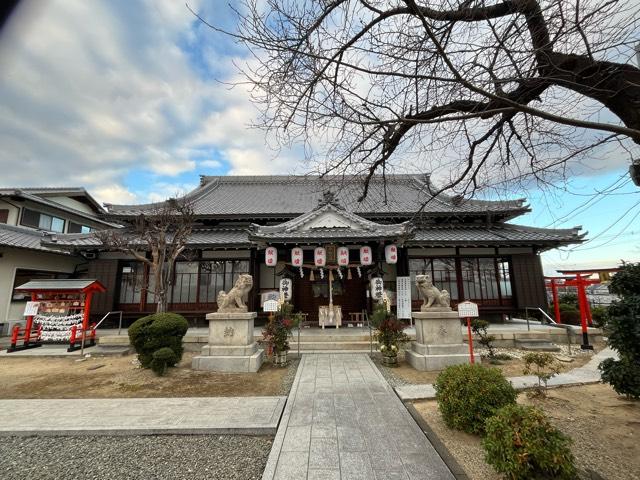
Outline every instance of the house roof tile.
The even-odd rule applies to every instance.
[[[312,210],[326,191],[334,191],[340,204],[348,210],[368,217],[389,216],[409,216],[423,207],[424,214],[474,214],[499,213],[510,219],[529,210],[522,199],[507,201],[464,200],[441,194],[434,198],[431,192],[436,191],[426,175],[387,175],[384,179],[379,175],[372,179],[367,197],[360,203],[358,199],[362,192],[362,177],[350,176],[324,176],[312,175],[302,176],[220,176],[202,177],[202,185],[183,197],[192,203],[195,215],[221,217],[279,217],[290,218]],[[121,205],[107,205],[108,215],[115,217],[128,217],[158,209],[161,204]]]

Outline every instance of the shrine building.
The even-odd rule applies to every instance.
[[[263,316],[262,303],[284,288],[295,310],[305,313],[308,322],[318,322],[320,313],[330,303],[341,311],[343,322],[360,321],[359,313],[371,309],[372,296],[382,295],[396,306],[398,278],[411,278],[411,307],[418,310],[421,301],[412,279],[419,274],[430,274],[436,288],[447,290],[454,305],[463,300],[477,302],[484,317],[497,320],[528,307],[548,307],[540,252],[582,241],[580,229],[542,229],[516,224],[511,221],[531,211],[524,200],[496,201],[469,200],[441,194],[434,198],[435,189],[428,176],[403,174],[372,178],[365,201],[357,202],[362,192],[362,178],[305,176],[202,176],[200,186],[183,197],[194,210],[195,223],[188,244],[189,254],[176,263],[169,309],[193,319],[204,319],[205,314],[216,310],[217,292],[230,289],[239,274],[250,273],[255,280],[248,307]],[[95,295],[91,315],[100,316],[109,311],[124,310],[131,319],[156,310],[152,293],[145,288],[150,282],[148,267],[124,253],[107,250],[93,233],[60,233],[44,237],[43,245],[88,259],[86,277],[100,281],[107,291]],[[140,215],[157,210],[158,204],[107,205],[103,220],[127,226]],[[409,294],[402,292],[405,307]]]

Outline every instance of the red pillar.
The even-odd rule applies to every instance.
[[[554,310],[555,318],[556,322],[560,324],[562,323],[560,313],[557,288],[556,279],[551,279],[550,281],[554,306]]]
[[[467,316],[466,321],[467,319],[468,339],[469,345],[470,363],[473,364],[475,363],[474,357],[473,344],[473,339],[471,329],[471,318]]]
[[[587,316],[588,302],[586,296],[584,279],[582,278],[580,274],[576,274],[576,285],[578,293],[578,299],[580,311],[581,323],[581,327],[583,339],[583,342],[581,346],[582,349],[594,349],[589,343],[588,337],[587,322]]]

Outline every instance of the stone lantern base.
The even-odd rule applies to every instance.
[[[233,313],[213,313],[207,314],[206,318],[209,322],[209,340],[207,345],[203,347],[201,355],[194,357],[192,361],[192,369],[197,370],[202,370],[222,372],[257,372],[264,361],[264,351],[259,348],[253,337],[254,333],[254,319],[258,315],[254,312],[235,312]]]
[[[416,330],[416,341],[411,343],[411,349],[405,352],[406,360],[416,369],[422,371],[433,371],[442,370],[451,365],[470,363],[468,346],[463,343],[460,321],[457,312],[444,308],[435,307],[426,311],[412,312]],[[480,357],[476,356],[476,362]]]

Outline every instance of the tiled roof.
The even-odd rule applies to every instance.
[[[407,243],[413,245],[468,245],[472,246],[521,244],[538,245],[552,245],[556,246],[580,242],[587,233],[580,233],[580,227],[569,229],[544,229],[504,223],[489,226],[485,225],[459,225],[449,226],[419,227],[414,230],[414,236]]]
[[[92,279],[43,279],[41,280],[32,280],[17,287],[16,290],[49,290],[53,291],[58,290],[82,290],[88,287],[98,280]]]
[[[249,237],[251,240],[276,241],[309,241],[320,240],[324,241],[346,239],[350,240],[395,239],[406,236],[410,231],[409,222],[397,224],[383,224],[371,221],[333,204],[328,200],[322,200],[318,207],[311,211],[281,224],[268,226],[252,225]]]
[[[248,239],[248,233],[246,228],[228,228],[221,227],[217,228],[194,228],[187,244],[192,247],[221,246],[227,246],[231,247],[242,246],[250,246],[251,244]],[[82,249],[101,248],[103,245],[99,238],[93,233],[86,234],[59,234],[47,236],[43,240],[43,244],[51,247],[56,246],[67,249]],[[144,244],[139,241],[135,243]]]
[[[586,234],[580,232],[580,228],[568,229],[543,229],[510,224],[488,225],[422,226],[402,232],[397,228],[406,224],[391,225],[392,230],[375,233],[344,228],[334,228],[291,231],[289,238],[282,230],[278,231],[270,227],[253,226],[252,229],[240,227],[195,228],[187,244],[192,248],[223,247],[251,247],[252,241],[275,242],[317,242],[362,241],[377,238],[397,239],[404,242],[409,246],[526,246],[553,247],[581,242]],[[43,244],[50,248],[71,249],[89,249],[102,247],[100,240],[93,234],[65,234],[44,237]],[[265,232],[264,228],[270,229]]]
[[[47,194],[57,193],[72,194],[77,194],[87,197],[92,205],[100,212],[104,211],[99,205],[83,188],[78,187],[76,188],[0,188],[0,197],[17,197],[47,206],[51,208],[66,212],[108,226],[115,226],[96,215],[85,212],[62,204],[54,201],[47,198]]]
[[[68,253],[50,247],[44,246],[40,243],[43,239],[44,232],[26,227],[0,224],[0,247],[4,246],[50,252],[48,253],[64,254]]]
[[[392,216],[409,216],[416,212],[430,199],[423,209],[425,214],[482,214],[491,213],[500,214],[506,218],[512,218],[529,210],[523,200],[501,201],[461,200],[442,194],[433,199],[431,192],[436,191],[426,175],[389,175],[383,180],[381,176],[374,176],[366,199],[362,202],[357,201],[362,192],[362,178],[353,176],[284,176],[226,176],[202,177],[202,185],[184,197],[192,203],[195,215],[230,218],[271,217],[290,218],[312,210],[326,191],[330,190],[336,194],[338,202],[348,210],[367,217]],[[159,209],[159,204],[138,205],[106,205],[109,215],[121,218]]]

